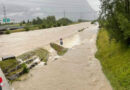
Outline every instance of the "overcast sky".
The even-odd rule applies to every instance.
[[[98,0],[87,0],[91,6],[94,10],[99,11],[100,9],[99,10],[100,5],[100,1]]]
[[[65,12],[65,16],[69,18],[75,19],[78,18],[83,18],[83,19],[85,18],[90,19],[94,18],[94,13],[99,10],[99,5],[100,5],[98,0],[0,0],[1,1],[0,4],[1,4],[0,7],[0,17],[2,20],[3,16],[3,12],[2,3],[6,6],[7,16],[7,17],[11,18],[11,19],[16,21],[20,21],[25,19],[25,20],[34,18],[38,16],[41,17],[45,17],[49,15],[54,15],[59,18],[63,17],[64,16],[64,12]]]

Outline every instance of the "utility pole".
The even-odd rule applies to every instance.
[[[66,18],[66,13],[64,9],[64,18]]]

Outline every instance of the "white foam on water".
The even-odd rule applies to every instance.
[[[41,62],[35,67],[41,67],[45,65],[45,62]]]
[[[81,39],[80,41],[80,36],[77,34],[73,36],[64,40],[64,47],[69,48],[71,48],[77,45],[80,45],[81,41],[80,43]]]
[[[34,63],[40,62],[40,58],[36,58],[33,62]]]

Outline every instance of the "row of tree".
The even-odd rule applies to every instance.
[[[67,18],[62,18],[58,20],[56,20],[55,16],[49,16],[47,17],[42,19],[38,17],[34,19],[31,21],[28,20],[27,22],[23,21],[21,22],[21,26],[22,24],[29,25],[35,25],[40,27],[38,28],[48,28],[53,27],[64,26],[74,23],[72,21]]]
[[[118,41],[122,41],[126,43],[128,45],[130,45],[130,0],[100,0],[101,2],[101,11],[100,15],[99,20],[101,26],[106,27],[109,32],[111,36],[111,38],[115,38]]]

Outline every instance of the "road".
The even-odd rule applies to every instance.
[[[44,43],[47,44],[49,42],[55,41],[62,37],[64,38],[64,47],[68,47],[69,49],[69,51],[63,56],[56,59],[48,59],[50,60],[47,66],[40,66],[35,68],[31,70],[26,79],[22,81],[18,81],[13,83],[12,86],[16,90],[112,90],[112,88],[109,82],[104,75],[102,71],[102,68],[99,61],[95,58],[96,46],[96,39],[98,30],[98,26],[96,25],[92,25],[89,23],[81,23],[83,24],[74,25],[65,27],[57,28],[57,30],[51,29],[48,31],[46,39],[42,38],[42,40],[45,40]],[[80,32],[77,31],[85,27],[86,28],[84,31]],[[43,37],[45,34],[44,35],[40,33],[40,34],[39,38]],[[40,41],[38,44],[43,42],[44,41]],[[37,36],[34,37],[37,39]],[[32,35],[27,34],[30,36]],[[35,42],[35,39],[31,39],[34,40]],[[42,31],[38,31],[41,32],[43,32]],[[47,32],[47,31],[43,31],[45,32]]]

